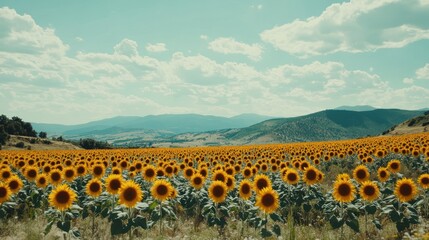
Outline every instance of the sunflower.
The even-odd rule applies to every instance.
[[[76,176],[76,172],[74,168],[72,167],[66,167],[65,169],[64,167],[63,173],[63,177],[66,181],[71,182],[73,181]]]
[[[218,203],[225,201],[227,194],[227,188],[226,184],[222,181],[216,180],[218,181],[213,181],[208,189],[208,194],[210,198],[213,202]]]
[[[222,169],[218,169],[213,172],[212,179],[214,181],[219,181],[226,182],[227,178],[226,177],[227,173],[223,170]]]
[[[390,172],[394,173],[398,173],[399,172],[401,168],[401,164],[399,160],[395,159],[396,160],[391,160],[388,164],[388,166],[387,166],[390,171]]]
[[[260,209],[266,213],[270,214],[276,211],[276,210],[279,206],[279,197],[276,191],[270,188],[264,188],[257,194],[256,199],[256,204],[254,204],[260,208]]]
[[[249,179],[245,179],[241,181],[239,187],[239,194],[242,199],[247,200],[251,197],[252,193],[252,184]]]
[[[37,187],[41,188],[45,188],[49,183],[47,175],[44,173],[40,174],[39,174],[36,180],[36,183]]]
[[[202,188],[203,184],[204,186],[205,178],[199,173],[194,173],[190,181],[192,186],[193,187],[198,190]]]
[[[117,194],[123,183],[123,180],[121,175],[111,174],[105,180],[105,185],[108,193],[113,194]]]
[[[318,182],[318,173],[319,171],[315,168],[312,166],[310,166],[306,168],[304,172],[303,177],[304,182],[308,185],[312,185]]]
[[[257,174],[255,177],[253,182],[254,186],[254,190],[258,193],[263,189],[266,188],[270,188],[272,187],[271,180],[266,175],[262,174]]]
[[[30,181],[34,181],[37,177],[38,172],[38,168],[33,166],[27,166],[25,170],[25,173],[24,174],[27,180]]]
[[[369,180],[370,174],[366,166],[364,165],[358,165],[353,171],[353,178],[357,180],[360,183],[364,182],[368,180]]]
[[[72,204],[76,199],[76,193],[71,189],[70,189],[68,185],[64,184],[62,184],[55,188],[49,195],[49,202],[51,206],[61,211],[63,211],[70,208]]]
[[[345,180],[345,181],[349,181],[350,179],[350,175],[346,173],[340,173],[342,174],[338,174],[336,178],[336,181]]]
[[[191,179],[194,173],[194,168],[187,166],[189,167],[186,167],[183,171],[184,177],[189,180],[190,179]]]
[[[418,179],[418,182],[420,186],[424,189],[428,189],[429,187],[429,175],[428,173],[424,173],[423,175],[422,173]]]
[[[333,193],[334,199],[339,202],[350,202],[355,198],[355,194],[356,190],[354,185],[348,180],[336,180],[334,184]]]
[[[86,174],[87,170],[85,165],[81,164],[77,166],[76,169],[77,176],[84,176]]]
[[[136,204],[142,200],[143,196],[142,190],[141,189],[139,185],[132,180],[129,180],[124,182],[119,190],[119,204],[125,205],[127,207],[131,208],[135,207]]]
[[[49,181],[52,185],[56,185],[60,184],[62,180],[62,176],[61,171],[57,169],[54,169],[50,171],[49,176]]]
[[[95,198],[96,197],[98,197],[102,192],[102,182],[97,178],[95,178],[91,180],[86,184],[86,188],[85,190],[87,195],[88,195]]]
[[[0,204],[4,202],[8,201],[12,193],[8,185],[2,182],[0,182]]]
[[[296,170],[292,168],[288,169],[283,178],[283,180],[289,184],[293,185],[298,183],[300,179],[300,177],[297,170]]]
[[[366,181],[362,183],[362,184],[359,191],[361,197],[365,200],[371,202],[375,200],[379,197],[380,193],[380,191],[376,183],[375,182],[367,181]]]
[[[105,166],[102,164],[95,164],[92,168],[92,173],[93,177],[100,178],[102,178],[105,172]]]
[[[394,193],[398,198],[401,202],[407,202],[413,199],[417,194],[417,188],[413,180],[408,178],[402,178],[396,182]]]
[[[381,168],[378,168],[377,172],[378,178],[380,181],[380,182],[384,182],[388,180],[390,176],[390,173],[387,168],[383,167],[379,167]]]
[[[173,189],[173,187],[170,182],[167,181],[163,179],[159,179],[155,181],[150,190],[153,197],[158,200],[163,201],[167,200],[170,196]]]
[[[156,178],[156,169],[155,167],[151,165],[147,165],[147,166],[143,168],[142,174],[145,181],[151,182],[155,180]]]
[[[253,175],[252,170],[250,167],[245,167],[242,171],[242,173],[243,177],[247,179],[251,177]]]
[[[0,170],[0,180],[7,181],[8,179],[8,178],[12,177],[13,174],[12,173],[9,167],[7,167],[5,168]]]
[[[14,175],[13,175],[8,178],[7,179],[7,184],[12,193],[13,194],[19,192],[20,189],[22,188],[23,184],[21,180],[18,176]]]
[[[228,174],[227,178],[226,182],[225,182],[228,188],[228,191],[230,191],[234,189],[235,187],[235,178],[233,176],[229,175]]]
[[[122,173],[122,169],[118,167],[112,167],[111,172],[111,174],[121,175]]]

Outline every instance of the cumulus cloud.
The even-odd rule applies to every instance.
[[[209,43],[209,49],[213,51],[225,54],[241,54],[246,56],[250,59],[256,61],[261,60],[262,48],[259,44],[247,44],[240,42],[239,42],[232,38],[225,38],[221,37],[216,39]]]
[[[416,71],[416,75],[418,79],[424,79],[429,80],[429,64],[426,64],[424,67],[420,68]]]
[[[382,0],[378,1],[366,0],[352,0],[349,2],[332,4],[319,16],[309,18],[305,20],[296,19],[295,21],[263,31],[260,35],[261,39],[277,48],[294,55],[302,57],[327,54],[339,52],[350,52],[352,53],[374,51],[381,48],[401,48],[413,42],[423,39],[429,39],[429,6],[422,1],[414,0],[407,1],[393,0]]]
[[[163,52],[167,51],[167,49],[165,43],[156,43],[154,44],[149,44],[146,46],[146,50],[150,52]]]
[[[130,57],[138,56],[139,55],[138,50],[138,45],[135,41],[128,39],[124,39],[114,47],[114,53],[120,55],[124,55]]]

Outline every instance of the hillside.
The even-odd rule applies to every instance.
[[[383,135],[399,135],[417,133],[425,132],[429,132],[429,112],[426,112],[425,115],[421,115],[407,120],[399,124],[384,132],[383,131]]]
[[[50,139],[43,139],[32,137],[12,135],[11,134],[9,139],[3,147],[2,145],[2,150],[58,150],[64,150],[83,149],[70,143],[66,142],[49,140]],[[23,147],[17,147],[18,142],[19,143],[21,142],[23,143]]]
[[[394,109],[377,109],[377,110],[357,112],[358,111],[336,110],[327,110],[303,116],[291,118],[281,118],[268,120],[245,128],[219,131],[214,131],[209,133],[189,134],[183,134],[175,136],[169,140],[172,145],[186,146],[187,142],[190,146],[201,145],[232,144],[232,145],[251,144],[293,142],[334,140],[355,138],[378,135],[382,132],[403,121],[422,114],[422,111],[413,111]],[[164,146],[167,144],[159,142],[160,145]]]

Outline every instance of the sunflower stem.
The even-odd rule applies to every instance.
[[[161,200],[159,206],[160,210],[159,208],[160,212],[160,226],[159,228],[160,234],[162,237],[162,225],[163,221],[162,206],[162,202]]]
[[[368,223],[367,225],[368,219],[368,215],[366,209],[366,205],[364,202],[364,206],[365,222],[365,232],[364,239],[367,239],[368,233]]]
[[[340,205],[340,211],[341,211],[340,215],[342,220],[344,219],[344,215],[343,202],[341,202]],[[344,239],[344,224],[342,224],[341,227],[341,239]]]

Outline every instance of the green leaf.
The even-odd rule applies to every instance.
[[[304,203],[303,206],[303,208],[305,212],[309,212],[311,210],[312,206],[310,204],[306,203]]]
[[[368,205],[365,207],[365,211],[369,214],[373,214],[375,213],[377,209],[376,206],[372,205]]]
[[[48,223],[45,227],[44,231],[44,235],[47,235],[50,231],[54,223],[54,220],[53,220],[49,222]]]
[[[145,218],[141,216],[138,216],[132,220],[133,224],[133,226],[138,227],[143,227],[141,228],[146,229],[148,228],[146,218]]]
[[[346,224],[352,229],[356,232],[359,232],[359,223],[357,218],[353,219],[350,219],[346,221]]]
[[[124,231],[124,227],[122,221],[123,220],[117,219],[115,220],[113,220],[111,226],[111,235],[113,236],[126,233],[125,229]]]
[[[340,218],[338,218],[334,215],[332,215],[330,219],[329,218],[330,223],[334,230],[335,229],[340,228],[344,223],[344,221]]]
[[[282,235],[281,234],[281,227],[280,229],[279,225],[275,224],[273,227],[272,231],[278,236]]]
[[[371,221],[373,222],[373,223],[377,229],[381,230],[382,228],[382,226],[380,222],[378,221],[380,220],[375,219]]]
[[[285,220],[279,215],[275,213],[271,213],[273,214],[270,214],[270,218],[276,222],[280,222],[285,223]]]
[[[67,234],[70,230],[71,226],[71,222],[69,221],[61,222],[63,221],[58,221],[57,223],[57,227],[63,231],[63,232],[67,232]]]
[[[264,228],[262,228],[260,234],[262,238],[266,238],[271,236],[273,235],[272,232]]]
[[[75,229],[76,230],[72,230],[72,235],[76,238],[80,238],[81,236],[81,234],[79,230]]]
[[[393,210],[389,212],[389,216],[391,220],[395,222],[399,222],[401,220],[399,212],[395,210]]]

